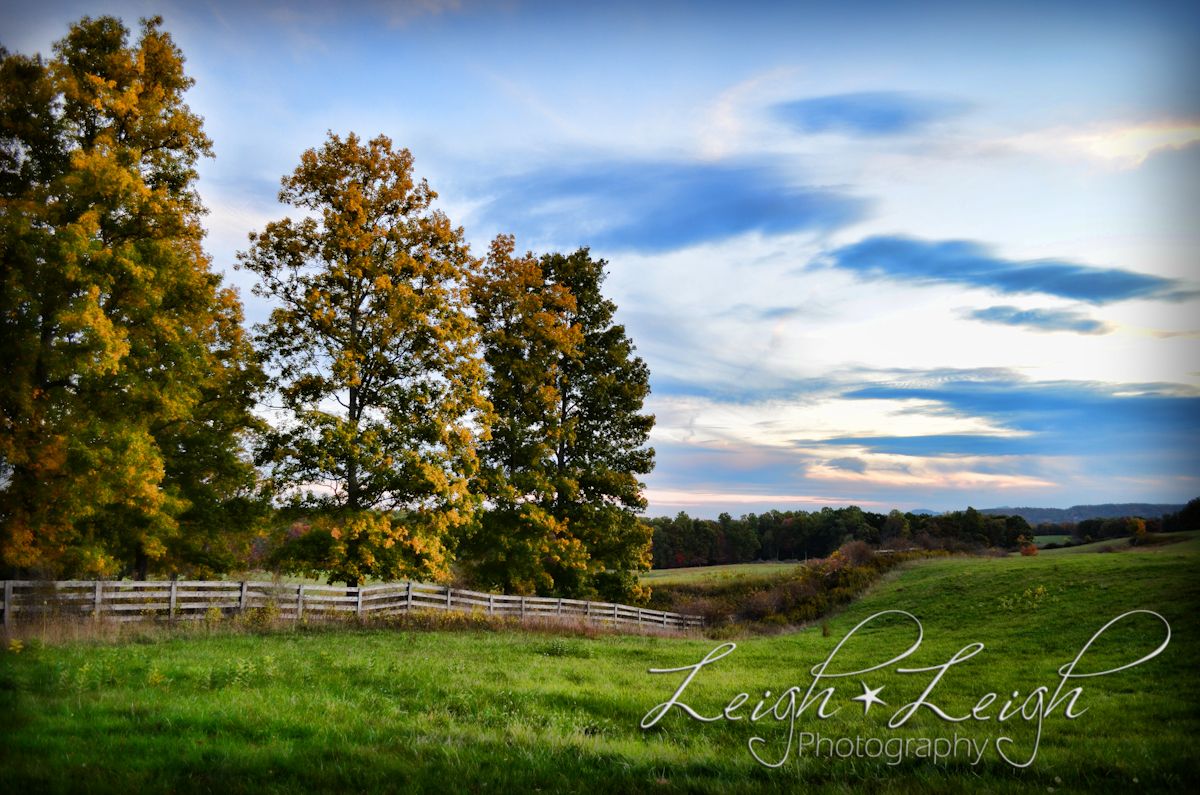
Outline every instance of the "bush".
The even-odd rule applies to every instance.
[[[1039,554],[1038,549],[1035,545],[1031,544],[1026,545],[1021,545],[1020,551],[1022,556],[1036,556]]]
[[[839,554],[851,563],[851,565],[860,566],[866,564],[874,558],[874,551],[866,542],[859,540],[844,543],[835,554]]]

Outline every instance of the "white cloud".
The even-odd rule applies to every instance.
[[[1178,149],[1200,140],[1200,122],[1191,121],[1187,122],[1160,121],[1135,125],[1092,125],[1085,128],[1057,127],[1026,134],[1000,141],[998,145],[1055,158],[1077,158],[1082,156],[1103,162],[1120,169],[1131,169],[1141,165],[1151,153],[1162,148]]]
[[[796,440],[819,441],[860,436],[916,437],[931,435],[962,435],[1014,437],[1024,434],[993,424],[983,418],[949,415],[940,402],[922,399],[841,399],[831,396],[820,399],[797,401],[773,400],[749,404],[726,403],[700,397],[671,397],[654,399],[652,407],[658,420],[651,438],[656,441],[693,443],[734,441],[756,445],[794,447]]]

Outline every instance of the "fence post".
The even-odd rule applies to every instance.
[[[562,598],[557,599],[557,616],[561,618],[562,612]]]
[[[357,588],[356,616],[361,618],[363,607],[363,586],[359,585]]]
[[[616,602],[613,605],[613,617],[614,629],[619,625],[619,606]]]
[[[169,613],[168,620],[170,624],[176,620],[177,598],[177,580],[173,577],[170,584],[169,599]]]
[[[663,611],[663,626],[665,629],[668,625],[668,613],[667,611]]]
[[[488,598],[489,616],[494,616],[494,596],[489,593]]]
[[[407,584],[406,601],[406,608],[405,610],[406,614],[411,614],[412,608],[412,583],[410,580]]]
[[[448,612],[452,606],[451,596],[452,598],[452,589],[448,584],[446,587],[447,591],[446,596],[446,608]]]
[[[585,601],[585,623],[590,621],[590,611],[591,601]]]
[[[102,601],[102,580],[97,580],[94,584],[94,611],[93,616],[94,620],[99,620]]]
[[[298,589],[297,601],[296,620],[298,621],[302,618],[304,607],[304,584],[299,584]]]
[[[247,608],[248,594],[248,581],[242,581],[240,589],[239,606],[239,614],[244,614]]]
[[[11,626],[13,622],[10,615],[13,611],[13,598],[11,581],[5,579],[3,589],[3,606],[4,610],[3,619],[4,626]]]
[[[642,625],[642,610],[639,606],[637,609],[637,616],[638,626],[641,627]]]
[[[520,614],[522,625],[525,621],[526,611],[526,597],[521,595],[520,600]]]

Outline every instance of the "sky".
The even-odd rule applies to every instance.
[[[158,14],[182,50],[195,85],[187,97],[214,142],[215,158],[200,164],[200,185],[213,264],[241,293],[249,323],[265,320],[271,306],[250,293],[254,276],[232,267],[249,234],[288,213],[277,201],[279,180],[329,134],[386,135],[406,149],[479,255],[496,234],[514,234],[519,250],[567,252],[584,245],[609,264],[605,292],[651,373],[656,469],[644,478],[650,514],[705,516],[857,504],[870,511],[1186,501],[1200,495],[1200,10],[1194,3],[1010,2],[567,3],[452,0],[348,2],[3,2],[0,6],[0,42],[11,52],[44,53],[83,15],[113,14],[136,30],[138,18]]]

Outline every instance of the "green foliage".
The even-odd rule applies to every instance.
[[[963,512],[951,512],[937,516],[906,514],[894,509],[886,515],[864,511],[855,505],[837,509],[826,507],[817,512],[795,511],[771,511],[758,515],[751,513],[735,519],[723,513],[717,522],[692,518],[682,512],[673,519],[664,517],[646,521],[653,530],[653,567],[657,569],[727,564],[755,560],[798,560],[827,556],[842,545],[853,540],[900,550],[916,547],[957,551],[982,551],[989,548],[1013,549],[1021,535],[1033,536],[1028,523],[1023,517],[985,514],[970,508]]]
[[[1200,530],[1200,497],[1188,502],[1184,508],[1176,513],[1164,515],[1162,519],[1162,531],[1167,532],[1178,532]]]
[[[0,366],[0,558],[12,568],[54,576],[100,576],[186,569],[209,573],[226,567],[257,529],[253,469],[239,456],[241,435],[257,427],[250,410],[260,377],[240,328],[240,306],[232,290],[222,290],[201,245],[203,208],[194,187],[196,161],[211,152],[199,119],[182,100],[192,81],[183,71],[183,57],[157,18],[145,21],[134,45],[119,19],[84,17],[55,47],[52,61],[4,53],[0,69],[0,350],[5,351]],[[222,549],[212,548],[218,526]]]
[[[352,133],[344,140],[331,133],[321,150],[307,150],[294,174],[284,178],[279,200],[320,216],[269,223],[262,234],[252,234],[250,252],[239,255],[240,264],[261,278],[254,291],[279,303],[268,323],[257,328],[262,351],[277,375],[272,383],[290,419],[266,435],[256,459],[269,470],[272,486],[286,495],[291,515],[320,517],[302,543],[281,549],[277,560],[296,571],[320,571],[354,585],[367,576],[387,579],[410,576],[442,580],[448,576],[452,535],[470,519],[478,501],[467,489],[476,468],[475,447],[486,428],[487,404],[480,396],[483,372],[475,356],[474,325],[466,313],[462,282],[473,264],[459,228],[431,206],[436,195],[425,182],[413,182],[411,155],[381,136],[364,143]]]
[[[495,411],[491,438],[480,449],[482,463],[476,486],[492,505],[462,542],[462,563],[472,578],[484,587],[499,587],[507,592],[584,597],[601,593],[608,599],[635,604],[646,597],[632,572],[648,569],[650,532],[635,516],[645,506],[637,476],[651,471],[654,450],[644,447],[654,418],[639,413],[649,389],[648,370],[613,317],[616,307],[601,295],[605,261],[592,259],[585,248],[571,255],[515,256],[513,239],[501,236],[493,243],[484,268],[471,281],[471,294],[488,369],[487,394]]]

